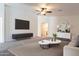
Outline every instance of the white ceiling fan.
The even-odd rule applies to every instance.
[[[48,13],[52,13],[52,11],[48,10],[46,9],[48,8],[40,8],[40,10],[35,10],[38,12],[37,15],[41,14],[42,15],[46,15]]]
[[[39,4],[39,7],[38,5],[36,10],[35,10],[37,13],[37,15],[41,15],[39,14],[44,15],[48,15],[46,14],[51,13],[53,12],[49,9],[51,9],[50,6],[49,6],[46,4]]]

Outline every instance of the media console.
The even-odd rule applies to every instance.
[[[71,39],[71,34],[69,33],[57,32],[57,37],[59,38],[70,39]]]
[[[12,39],[20,40],[21,39],[26,39],[32,37],[33,37],[33,33],[23,33],[21,34],[12,34]]]

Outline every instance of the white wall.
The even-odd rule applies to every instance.
[[[71,16],[53,16],[57,19],[54,20],[57,20],[57,25],[63,23],[69,23],[70,25],[70,29],[72,37],[73,38],[77,36],[78,34],[79,36],[79,25],[78,27],[79,23],[79,16],[78,15],[75,15]]]
[[[2,3],[0,3],[0,43],[3,43],[4,41],[4,4]]]
[[[41,24],[45,22],[48,23],[48,36],[50,36],[51,38],[52,34],[52,33],[56,32],[56,21],[58,20],[54,20],[57,18],[50,16],[38,16],[38,36],[41,36]]]
[[[51,38],[53,32],[54,34],[57,30],[57,25],[59,25],[63,23],[66,23],[70,24],[71,27],[70,28],[71,33],[72,37],[73,38],[77,36],[78,34],[79,36],[79,16],[78,15],[75,15],[71,16],[40,16],[39,15],[38,20],[41,21],[37,23],[40,24],[42,24],[40,22],[42,22],[46,20],[47,23],[48,21],[48,28],[49,32],[48,30],[48,34]],[[40,28],[37,29],[39,30]],[[38,31],[38,32],[39,32],[39,31]]]
[[[26,5],[27,4],[7,4],[6,7],[6,18],[5,16],[6,22],[6,37],[5,35],[6,41],[10,41],[14,39],[12,39],[12,34],[21,33],[33,33],[35,37],[37,34],[37,22],[36,24],[37,20],[37,15],[36,17],[35,12],[34,14],[31,7]],[[18,19],[26,20],[30,21],[30,30],[15,30],[15,18]]]
[[[45,19],[45,17],[43,16],[38,16],[38,36],[41,36],[41,24],[45,22],[46,22]]]
[[[64,22],[68,22],[71,26],[71,31],[73,39],[77,34],[78,36],[79,32],[79,26],[78,28],[79,22],[79,16],[78,15],[70,16],[39,16],[37,17],[35,13],[34,14],[31,7],[24,4],[9,4],[4,7],[6,7],[5,10],[6,8],[5,12],[6,10],[5,17],[6,25],[5,23],[6,27],[5,25],[5,32],[6,32],[5,36],[5,40],[7,41],[11,41],[12,39],[12,34],[19,33],[26,33],[33,32],[35,37],[38,33],[38,35],[39,37],[41,33],[40,32],[40,24],[41,22],[45,22],[45,21],[49,23],[48,25],[49,27],[48,31],[49,29],[48,33],[49,31],[49,36],[52,36],[52,33],[56,32],[57,30],[56,26]],[[15,18],[26,20],[29,20],[31,25],[30,26],[30,30],[15,30]]]

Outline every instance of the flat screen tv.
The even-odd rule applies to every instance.
[[[29,29],[29,21],[19,19],[15,19],[15,29]]]

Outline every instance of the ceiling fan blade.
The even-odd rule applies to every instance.
[[[45,14],[37,13],[37,15],[47,15]]]
[[[37,13],[38,16],[40,13]]]
[[[52,13],[52,11],[47,11],[47,13]]]
[[[35,11],[40,12],[39,10],[35,10]]]

